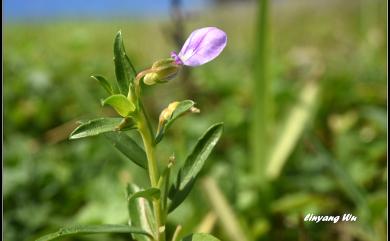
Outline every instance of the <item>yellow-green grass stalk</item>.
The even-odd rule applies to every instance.
[[[250,132],[250,138],[252,159],[252,168],[253,174],[261,181],[258,183],[263,183],[267,157],[267,152],[269,140],[270,116],[270,106],[272,98],[270,85],[269,70],[269,53],[268,36],[269,32],[268,28],[269,24],[269,0],[258,0],[258,13],[255,32],[256,32],[256,38],[255,42],[253,68],[254,79],[253,94],[252,92],[253,103],[252,124]]]
[[[291,153],[293,149],[297,143],[314,111],[317,98],[318,88],[318,83],[315,81],[308,81],[305,85],[301,93],[297,103],[292,109],[281,130],[282,130],[279,137],[273,146],[273,148],[270,153],[268,164],[266,170],[266,174],[267,178],[273,180],[279,176],[283,167]]]

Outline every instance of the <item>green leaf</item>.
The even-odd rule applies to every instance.
[[[158,186],[161,190],[161,196],[160,200],[162,201],[162,209],[166,211],[167,205],[170,181],[170,177],[171,169],[173,165],[175,159],[174,156],[171,156],[169,160],[169,162],[159,179],[158,184]]]
[[[126,118],[101,118],[97,119],[91,120],[90,121],[82,123],[71,133],[69,139],[75,139],[98,135],[103,133],[116,131],[121,130],[127,130],[134,129],[135,125],[130,119]]]
[[[160,123],[155,139],[155,142],[156,144],[160,142],[164,135],[167,130],[172,123],[179,117],[186,113],[194,106],[195,102],[191,100],[186,100],[179,102],[179,103],[173,112],[169,119],[166,120],[162,123]]]
[[[115,72],[118,85],[121,94],[128,95],[129,85],[132,85],[136,75],[136,71],[127,55],[126,54],[124,47],[121,31],[119,31],[116,36],[115,38],[114,45],[114,56]]]
[[[143,229],[152,234],[152,236],[157,237],[157,225],[152,210],[150,202],[145,198],[141,197],[144,193],[137,197],[137,193],[142,192],[140,188],[134,184],[130,184],[127,186],[128,204],[128,208],[130,219],[131,226],[138,227]],[[149,241],[154,240],[142,235],[137,234],[133,234],[134,239],[141,241]]]
[[[116,148],[122,153],[130,160],[134,162],[136,164],[145,169],[147,169],[147,159],[145,151],[136,143],[133,139],[123,132],[117,132],[115,133],[106,133],[105,135]]]
[[[161,194],[160,189],[156,188],[148,188],[148,189],[140,191],[134,193],[129,197],[129,201],[130,201],[137,198],[145,198],[149,200],[149,201],[153,201],[153,199],[157,199],[159,198]]]
[[[223,123],[215,124],[208,129],[198,141],[195,147],[191,153],[187,158],[183,167],[179,171],[176,182],[176,186],[171,186],[169,193],[169,197],[172,202],[169,207],[169,212],[173,211],[177,207],[182,203],[191,190],[195,181],[203,166],[210,153],[217,143],[221,136],[223,131]]]
[[[80,235],[94,234],[105,233],[131,233],[139,235],[143,237],[152,237],[151,234],[144,230],[126,225],[92,225],[88,226],[77,225],[63,228],[58,231],[44,236],[35,241],[47,241],[56,240],[67,237],[71,236]]]
[[[209,234],[203,233],[195,233],[193,234],[192,234],[183,238],[182,241],[220,241],[220,240],[213,236]]]
[[[113,107],[117,112],[117,113],[123,117],[125,117],[135,110],[135,107],[133,103],[126,98],[127,97],[121,94],[116,94],[118,95],[112,95],[105,99],[102,103],[102,105],[106,105],[107,104]]]
[[[107,93],[111,95],[114,94],[114,91],[112,87],[109,82],[104,78],[106,77],[100,76],[96,75],[98,76],[90,76],[93,78],[98,81],[103,88],[107,91]]]

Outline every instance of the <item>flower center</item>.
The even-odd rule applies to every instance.
[[[183,65],[183,63],[179,56],[178,55],[175,51],[172,51],[171,53],[171,57],[174,59],[175,63],[179,65]]]

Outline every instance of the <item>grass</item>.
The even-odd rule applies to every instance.
[[[258,177],[251,176],[252,169],[251,146],[249,142],[251,118],[253,114],[253,65],[255,40],[256,8],[252,6],[234,6],[212,9],[190,18],[186,24],[188,30],[207,25],[216,25],[228,33],[228,47],[216,61],[192,71],[192,83],[200,92],[194,100],[202,113],[195,116],[187,116],[180,121],[181,128],[167,134],[171,144],[160,147],[157,152],[161,160],[165,160],[174,149],[178,163],[183,161],[185,152],[210,123],[222,121],[226,124],[224,135],[215,152],[207,162],[204,174],[210,175],[223,196],[219,197],[235,217],[250,240],[294,240],[305,237],[315,240],[341,240],[348,238],[359,240],[383,240],[386,235],[386,217],[387,93],[385,88],[387,75],[386,51],[385,1],[364,1],[365,12],[359,2],[349,3],[336,1],[298,3],[274,3],[270,5],[269,54],[268,73],[272,110],[270,114],[270,138],[265,140],[262,148],[270,152],[269,173],[275,173],[266,190],[266,201],[258,187]],[[36,23],[7,23],[4,33],[4,148],[4,204],[5,240],[30,240],[70,223],[98,224],[103,223],[126,223],[124,188],[127,181],[134,180],[138,183],[146,183],[147,178],[140,174],[138,167],[129,162],[100,138],[84,141],[67,141],[66,137],[76,120],[114,114],[109,108],[101,108],[98,99],[107,96],[94,80],[88,77],[92,74],[105,74],[110,81],[114,80],[112,48],[113,38],[118,29],[122,29],[127,52],[139,71],[176,48],[167,35],[169,23],[164,20],[144,20],[132,21],[124,19],[110,22],[76,21]],[[183,223],[182,233],[188,233],[209,217],[211,206],[201,186],[190,193],[190,201],[175,211],[167,229],[168,235],[173,234],[176,223]],[[149,102],[145,104],[154,110],[150,117],[158,118],[159,112],[171,101],[187,98],[183,94],[186,89],[177,79],[169,83],[147,91]],[[308,212],[330,214],[352,213],[361,218],[363,222],[330,224],[299,223],[300,217]],[[304,112],[300,105],[305,97],[313,59],[321,63],[324,72],[316,78],[317,96],[309,101],[314,107]],[[206,227],[218,237],[228,240],[231,236],[217,219]],[[79,240],[107,240],[106,236],[95,236]],[[125,240],[127,236],[109,236],[110,240]]]

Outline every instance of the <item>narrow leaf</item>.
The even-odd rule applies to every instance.
[[[145,151],[130,137],[126,134],[122,132],[118,132],[114,133],[106,133],[105,135],[110,142],[122,153],[130,160],[141,167],[145,169],[147,169],[147,159]]]
[[[220,241],[220,240],[213,236],[209,234],[203,233],[195,233],[193,234],[192,234],[183,238],[182,241]]]
[[[105,99],[102,103],[102,105],[106,105],[107,104],[113,107],[117,112],[117,113],[123,117],[125,117],[135,110],[135,108],[134,104],[127,99],[126,96],[125,96],[121,94],[116,94],[118,95],[112,95]]]
[[[150,233],[155,237],[157,236],[157,225],[155,221],[155,218],[153,214],[150,202],[146,198],[142,197],[135,198],[131,198],[135,193],[143,191],[139,187],[134,184],[129,184],[127,188],[128,202],[128,208],[130,219],[131,226],[138,227],[143,229]],[[148,241],[155,240],[138,234],[133,234],[134,239],[141,241]]]
[[[47,241],[56,240],[67,237],[71,236],[80,235],[94,234],[105,233],[133,233],[145,237],[151,237],[151,234],[144,230],[126,225],[96,225],[86,226],[77,225],[63,228],[58,231],[44,236],[35,241]]]
[[[206,160],[217,143],[221,136],[223,131],[223,125],[221,122],[210,127],[203,135],[198,141],[195,147],[191,153],[187,158],[183,167],[179,171],[176,182],[176,186],[171,186],[170,190],[169,195],[170,200],[172,201],[169,208],[169,212],[173,211],[174,209],[182,203],[187,196],[191,190],[195,181],[203,166]]]
[[[105,78],[106,77],[100,76],[96,75],[98,76],[90,76],[93,78],[98,81],[103,88],[107,91],[107,93],[111,95],[114,94],[114,91],[111,85]]]
[[[162,200],[162,209],[165,210],[166,210],[167,206],[168,197],[170,181],[170,177],[171,169],[175,160],[175,158],[176,157],[172,156],[169,158],[169,162],[168,164],[164,170],[158,182],[158,186],[161,190],[161,196],[160,200]]]
[[[82,123],[71,133],[69,139],[75,139],[98,135],[103,133],[116,131],[120,129],[121,130],[127,130],[135,128],[135,124],[129,119],[117,118],[100,118],[98,119],[90,120],[90,121]],[[125,121],[123,120],[127,120],[127,122]]]
[[[114,45],[114,56],[115,72],[118,85],[121,94],[127,95],[129,88],[129,84],[130,86],[133,82],[136,75],[136,71],[127,55],[126,54],[124,47],[121,31],[119,31],[116,36],[115,38]]]
[[[194,106],[195,102],[191,100],[186,100],[179,102],[179,103],[167,120],[161,120],[161,116],[159,125],[155,139],[155,143],[156,143],[160,142],[170,125],[179,117],[190,111],[190,109]]]
[[[132,194],[129,198],[129,201],[131,201],[137,198],[145,198],[152,202],[153,199],[157,199],[159,198],[161,194],[160,189],[156,188],[148,188],[148,189],[140,191],[137,192]]]

